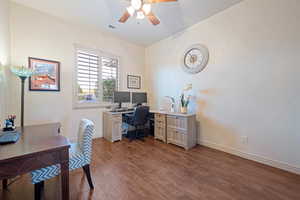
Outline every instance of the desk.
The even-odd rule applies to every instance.
[[[59,134],[60,124],[56,123],[57,124],[50,124],[30,126],[25,126],[23,129],[19,128],[17,129],[22,133],[19,141],[13,144],[4,145],[0,145],[0,180],[8,179],[20,175],[42,168],[52,165],[57,164],[61,164],[61,177],[62,185],[61,183],[62,200],[69,200],[69,149],[70,145],[67,139]]]
[[[196,113],[187,113],[187,114],[164,111],[149,110],[151,111],[149,112],[154,114],[154,138],[162,141],[168,143],[183,147],[187,150],[193,147],[197,144],[196,116]],[[107,111],[103,113],[103,128],[104,138],[112,142],[122,140],[122,114],[132,113],[134,111],[114,112]]]

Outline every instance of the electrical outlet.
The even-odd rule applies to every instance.
[[[241,139],[242,144],[248,144],[248,136],[242,136]]]

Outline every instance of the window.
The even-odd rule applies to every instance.
[[[76,49],[76,67],[77,65],[76,76],[75,107],[87,107],[104,106],[112,102],[113,98],[113,91],[118,90],[118,76],[119,60],[117,57],[103,53],[99,51],[90,50],[82,49]]]
[[[113,92],[116,88],[117,90],[118,80],[118,59],[106,57],[102,57],[101,61],[102,71],[102,77],[103,97],[103,101],[106,102],[112,102],[113,100]]]

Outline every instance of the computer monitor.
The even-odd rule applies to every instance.
[[[138,104],[147,103],[147,93],[143,93],[139,92],[141,93],[137,92],[133,92],[132,95],[132,103],[134,104]]]
[[[119,103],[119,108],[121,108],[122,107],[122,103],[129,103],[131,99],[130,98],[130,92],[116,91],[114,91],[113,96],[114,103]]]

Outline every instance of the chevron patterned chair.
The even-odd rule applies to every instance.
[[[86,175],[90,188],[94,189],[90,173],[90,166],[92,150],[92,136],[94,133],[94,125],[91,121],[86,119],[82,119],[80,123],[78,134],[78,142],[71,144],[71,147],[69,151],[69,167],[70,171],[76,169],[77,169],[82,167],[84,172]],[[31,180],[35,187],[35,199],[40,199],[42,190],[44,186],[44,181],[48,179],[52,178],[60,174],[60,164],[54,165],[44,168],[36,170],[31,172]]]

